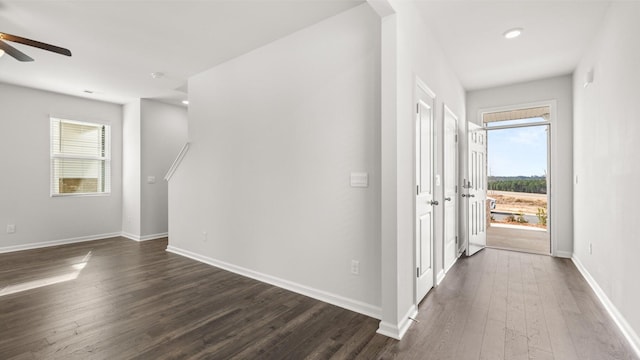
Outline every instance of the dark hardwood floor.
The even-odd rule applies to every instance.
[[[544,256],[487,249],[470,258],[461,258],[439,287],[431,292],[420,306],[418,319],[401,342],[375,334],[379,321],[319,301],[227,272],[165,251],[167,239],[138,243],[121,238],[103,240],[0,255],[0,359],[405,359],[635,359],[633,352],[571,262]]]

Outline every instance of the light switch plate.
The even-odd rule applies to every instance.
[[[368,173],[364,172],[352,172],[350,176],[350,183],[351,187],[368,187]]]
[[[149,184],[153,184],[157,181],[156,180],[155,176],[148,176],[147,179],[147,183]]]

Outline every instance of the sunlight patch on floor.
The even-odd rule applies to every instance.
[[[75,270],[61,275],[46,277],[46,278],[29,281],[0,288],[0,297],[47,286],[69,281],[75,280],[88,263],[92,255],[92,251],[89,251],[84,257],[81,262],[71,265],[71,269]]]

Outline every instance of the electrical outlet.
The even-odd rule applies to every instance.
[[[12,234],[16,232],[15,224],[8,224],[7,227],[6,231],[8,234]]]
[[[589,243],[589,253],[590,255],[593,254],[593,248],[592,243]]]
[[[207,242],[208,240],[208,233],[205,231],[203,231],[202,234],[202,240],[203,242]]]
[[[351,263],[351,273],[355,275],[359,275],[359,261],[355,260],[352,260]]]

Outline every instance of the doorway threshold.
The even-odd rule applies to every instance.
[[[498,224],[492,223],[487,229],[487,246],[495,248],[540,254],[550,255],[549,234],[546,229],[527,226],[507,224]]]

